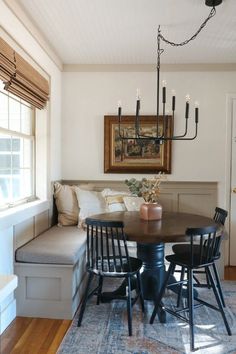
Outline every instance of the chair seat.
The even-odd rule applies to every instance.
[[[176,244],[172,246],[172,249],[174,253],[179,255],[183,256],[187,254],[188,254],[188,258],[189,257],[191,250],[191,246],[188,242],[188,244]],[[199,245],[193,245],[194,253],[199,253]],[[214,259],[216,259],[220,258],[220,253],[218,253],[217,256],[214,257]]]
[[[166,255],[166,260],[171,263],[173,263],[182,267],[194,269],[201,268],[208,264],[210,263],[205,259],[204,255],[202,258],[200,263],[199,260],[199,254],[197,253],[193,254],[193,262],[191,262],[190,257],[190,253],[186,252],[185,254],[174,254],[167,256]]]
[[[176,244],[172,246],[172,249],[175,254],[183,255],[184,254],[187,252],[188,253],[190,253],[191,246],[188,242],[188,244]]]
[[[108,263],[108,259],[104,257],[102,263],[102,261],[98,261],[98,262],[94,268],[88,268],[88,271],[93,273],[97,275],[103,275],[109,277],[124,277],[127,275],[133,275],[135,274],[140,270],[142,266],[142,262],[139,258],[129,257],[130,263],[129,265],[127,262],[127,258],[122,258],[123,270],[122,272],[121,269],[121,261],[119,257],[115,257],[115,260],[110,258]]]

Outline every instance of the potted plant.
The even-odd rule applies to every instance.
[[[157,220],[161,219],[162,215],[162,207],[158,201],[160,193],[160,185],[163,180],[166,180],[166,176],[160,172],[159,174],[148,179],[143,177],[141,181],[136,180],[134,177],[129,180],[125,180],[125,183],[128,187],[130,192],[135,196],[142,197],[145,201],[140,208],[140,218],[147,220]]]

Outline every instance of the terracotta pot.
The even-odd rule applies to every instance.
[[[140,207],[140,218],[146,220],[160,220],[162,217],[162,207],[160,204],[156,203],[142,203]]]

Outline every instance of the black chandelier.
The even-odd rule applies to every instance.
[[[125,134],[122,128],[122,109],[120,101],[118,103],[118,132],[119,138],[123,141],[134,140],[141,145],[146,141],[153,141],[158,144],[161,144],[166,141],[173,140],[193,140],[197,137],[198,129],[199,109],[198,102],[195,102],[195,132],[192,136],[188,136],[188,127],[190,99],[189,95],[186,96],[185,117],[185,128],[183,133],[178,135],[174,135],[174,129],[169,129],[170,120],[168,114],[166,114],[166,83],[163,79],[162,86],[162,116],[160,116],[160,60],[161,54],[165,51],[161,47],[161,40],[169,45],[178,47],[183,46],[195,39],[208,22],[216,13],[215,7],[222,3],[222,0],[205,0],[205,5],[212,7],[212,8],[208,16],[198,29],[197,32],[188,39],[179,43],[175,43],[168,40],[162,35],[160,27],[158,27],[157,42],[157,85],[156,118],[156,124],[155,135],[142,134],[142,132],[139,111],[140,113],[140,95],[137,91],[136,112],[134,126],[134,135]],[[176,102],[176,97],[174,92],[172,92],[172,121],[174,121],[175,108]],[[159,132],[160,122],[163,121],[161,135]]]

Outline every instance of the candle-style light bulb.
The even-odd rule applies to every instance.
[[[139,88],[137,88],[136,92],[136,96],[137,100],[140,100],[141,96],[141,92]]]
[[[166,87],[167,85],[167,81],[166,80],[162,80],[162,87]]]
[[[188,94],[187,93],[185,97],[187,103],[188,102],[190,101],[190,95]]]

